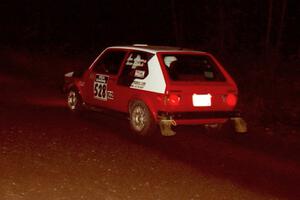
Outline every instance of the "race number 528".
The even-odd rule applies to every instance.
[[[95,82],[94,85],[94,94],[95,98],[103,100],[107,100],[107,84],[103,83],[101,83]]]

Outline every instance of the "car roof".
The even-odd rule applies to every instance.
[[[158,46],[150,45],[138,44],[134,44],[136,45],[120,46],[112,46],[107,48],[109,49],[114,48],[121,49],[125,49],[136,50],[143,51],[151,53],[164,52],[191,52],[204,53],[206,52],[194,50],[180,47],[166,46]]]

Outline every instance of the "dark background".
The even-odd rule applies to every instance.
[[[140,43],[159,45],[173,45],[193,48],[210,52],[218,57],[237,82],[240,90],[240,101],[239,106],[250,120],[248,121],[276,128],[288,126],[298,127],[300,109],[298,104],[300,100],[298,96],[300,86],[298,77],[300,64],[299,59],[300,50],[299,45],[299,3],[295,0],[206,0],[196,1],[186,0],[144,1],[132,0],[128,1],[114,0],[91,0],[87,1],[79,0],[66,1],[48,0],[29,0],[15,1],[1,0],[0,5],[0,42],[3,61],[2,69],[11,72],[28,76],[33,80],[48,79],[59,86],[64,73],[76,66],[87,67],[101,50],[107,46]]]
[[[127,1],[115,0],[92,0],[86,1],[78,0],[68,1],[46,0],[42,1],[34,0],[10,1],[5,0],[0,2],[1,8],[1,44],[7,46],[17,46],[17,47],[50,49],[61,48],[71,50],[85,51],[92,48],[99,49],[99,47],[111,45],[141,43],[165,45],[175,45],[206,49],[228,54],[237,53],[252,53],[260,55],[266,47],[266,37],[270,37],[269,46],[273,48],[280,43],[280,52],[283,56],[299,54],[299,22],[297,18],[299,13],[299,2],[291,0],[273,0],[271,5],[270,0],[253,0],[249,1],[237,0],[226,1],[222,0],[181,1],[177,0],[153,1],[145,1],[131,0]],[[272,16],[269,18],[269,9],[272,5]],[[269,22],[271,26],[269,35],[267,36]]]

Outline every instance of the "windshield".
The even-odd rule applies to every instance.
[[[221,72],[211,58],[205,55],[178,54],[166,54],[162,55],[162,59],[167,70],[170,78],[174,81],[225,81],[225,79]]]

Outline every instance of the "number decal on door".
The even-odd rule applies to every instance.
[[[107,85],[109,76],[98,74],[97,73],[96,78],[94,82],[94,98],[105,101],[107,100]]]

